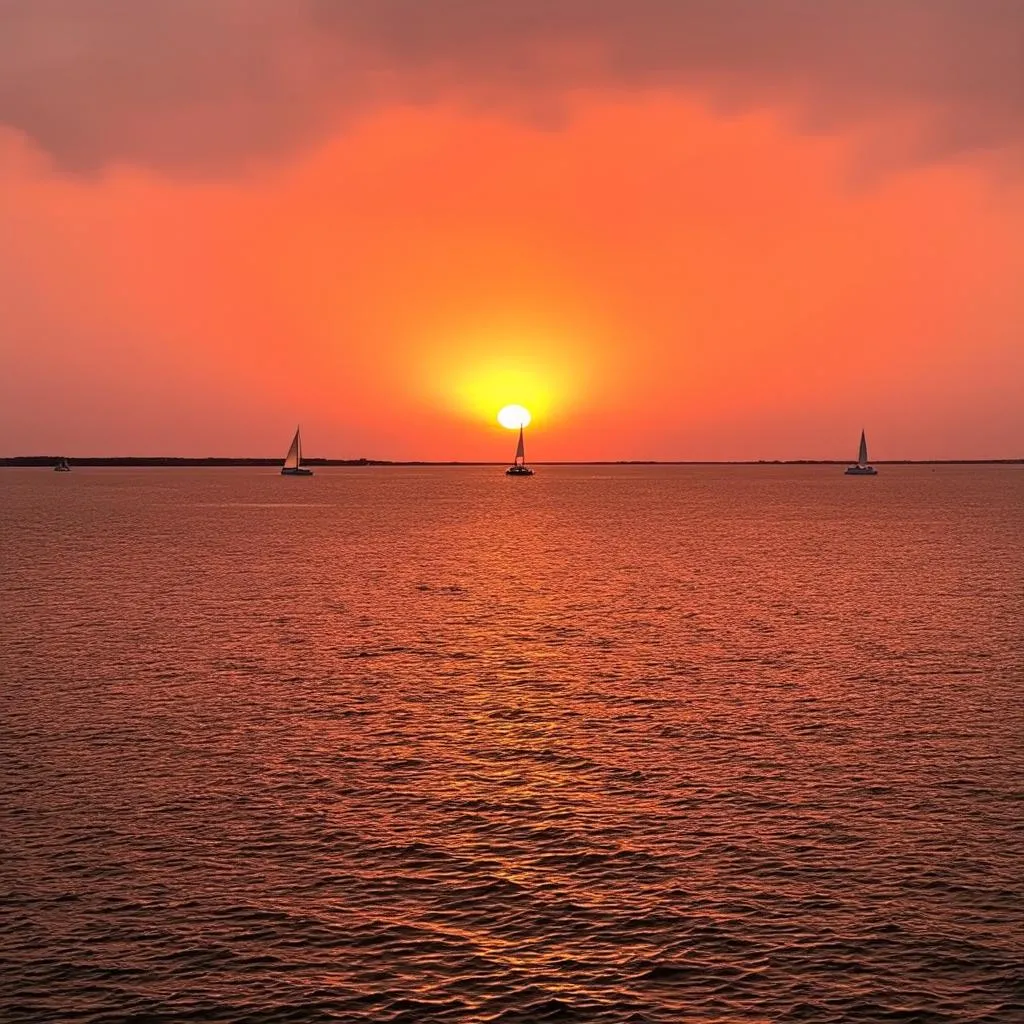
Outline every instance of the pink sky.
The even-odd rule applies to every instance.
[[[278,455],[299,420],[311,456],[507,460],[514,442],[493,420],[500,405],[520,401],[534,412],[529,451],[534,460],[847,458],[865,426],[876,459],[1024,457],[1024,58],[1024,7],[1011,1],[711,4],[678,0],[556,0],[478,5],[400,0],[277,3],[272,0],[7,0],[0,8],[0,454]]]

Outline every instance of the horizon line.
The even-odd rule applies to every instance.
[[[0,468],[45,468],[63,459],[82,466],[163,467],[271,467],[283,464],[281,457],[217,456],[90,456],[20,455],[0,457]],[[677,459],[557,460],[533,461],[530,465],[543,466],[689,465],[698,466],[801,465],[848,465],[854,462],[848,458],[811,459],[806,458],[762,459]],[[465,466],[503,466],[506,462],[491,460],[393,460],[364,458],[341,459],[326,457],[303,457],[303,464],[315,466],[397,466],[433,466],[442,467]],[[924,465],[1017,464],[1024,463],[1024,457],[1003,458],[955,458],[885,459],[871,460],[874,465]]]

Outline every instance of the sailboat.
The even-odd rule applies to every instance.
[[[296,476],[313,476],[313,471],[302,466],[300,430],[297,426],[296,432],[290,446],[281,470],[281,475]]]
[[[525,465],[524,442],[523,427],[520,426],[519,436],[514,463],[506,471],[506,475],[513,476],[532,476],[534,471]]]
[[[61,457],[53,467],[55,472],[70,472],[71,468],[66,457]]]
[[[845,475],[877,475],[877,470],[868,464],[868,459],[866,438],[864,430],[862,428],[857,464],[849,466],[845,471]]]

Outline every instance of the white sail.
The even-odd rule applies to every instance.
[[[525,465],[525,450],[523,426],[521,424],[516,450],[514,462],[506,471],[506,475],[517,477],[528,477],[533,475],[533,470],[529,468]]]
[[[284,469],[298,469],[301,464],[301,445],[299,429],[297,429],[292,442],[284,461]]]
[[[863,428],[860,441],[858,459],[858,464],[862,466],[866,465],[868,461],[866,438]]]

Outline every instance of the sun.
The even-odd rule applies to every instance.
[[[498,422],[504,427],[511,430],[516,430],[529,424],[531,420],[531,414],[523,405],[513,404],[504,407],[498,412],[497,417]]]

